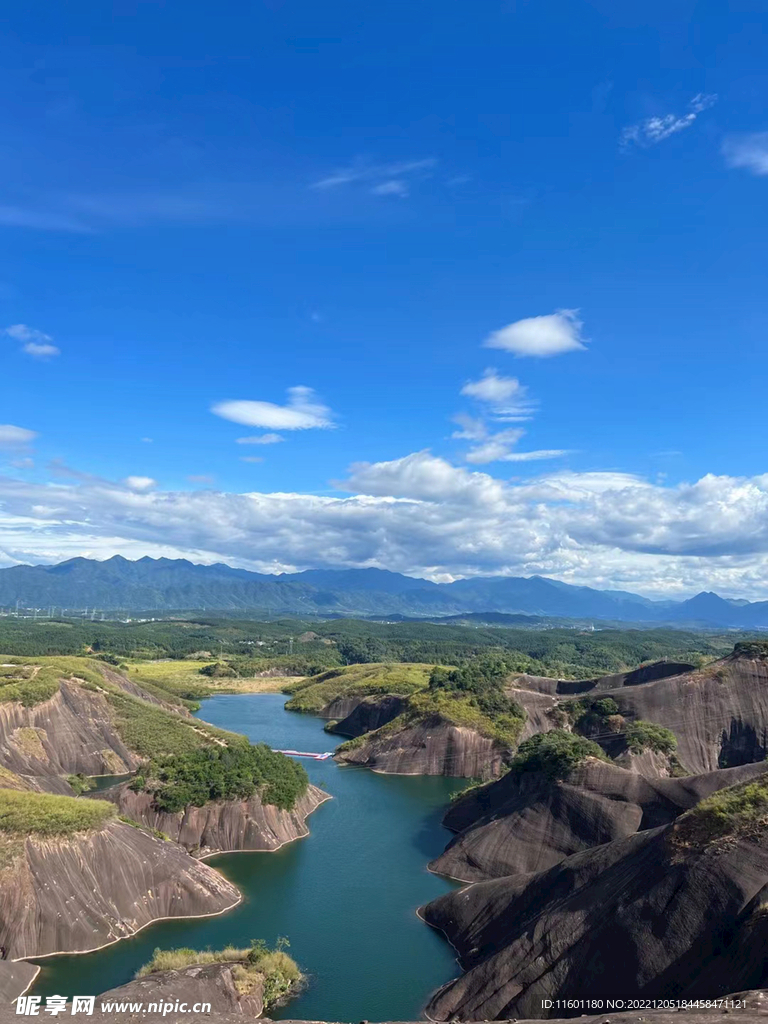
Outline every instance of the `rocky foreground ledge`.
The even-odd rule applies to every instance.
[[[637,1010],[619,1013],[610,1012],[597,1015],[587,1015],[576,1018],[550,1018],[547,1024],[572,1024],[575,1019],[581,1024],[708,1024],[727,1015],[730,1021],[751,1024],[758,1021],[763,1024],[768,1016],[768,993],[764,990],[755,990],[728,997],[747,1000],[747,1009],[728,1009],[661,1011]],[[242,1013],[233,1012],[191,1013],[145,1014],[103,1014],[97,1009],[93,1016],[82,1016],[82,1021],[90,1021],[96,1024],[156,1024],[243,1024],[246,1019]],[[1,1007],[0,1012],[0,1024],[11,1024],[20,1020],[12,1008]],[[328,1022],[285,1020],[278,1024],[330,1024]],[[381,1022],[381,1024],[431,1024],[424,1020],[408,1022]],[[257,1018],[257,1024],[274,1024],[269,1018]],[[532,1020],[519,1019],[513,1024],[537,1024]],[[466,1024],[485,1024],[485,1022],[466,1022]]]

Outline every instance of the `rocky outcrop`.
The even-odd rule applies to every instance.
[[[435,1020],[493,1020],[547,1015],[542,999],[713,997],[733,990],[731,979],[711,972],[735,942],[740,918],[768,881],[768,847],[765,843],[766,824],[698,847],[680,846],[677,837],[683,818],[675,823],[638,833],[572,856],[547,871],[480,882],[437,899],[421,910],[426,922],[443,931],[457,950],[466,973],[442,988],[429,1003],[426,1013]]]
[[[140,760],[121,740],[114,727],[107,702],[99,692],[87,689],[75,681],[62,680],[59,691],[45,702],[29,707],[17,702],[0,703],[0,765],[18,775],[35,779],[41,788],[62,792],[71,792],[61,778],[71,774],[99,775],[128,773],[139,765]]]
[[[475,778],[494,778],[500,774],[509,751],[493,739],[482,735],[474,729],[457,725],[438,716],[437,715],[395,731],[382,730],[361,736],[353,746],[338,748],[335,758],[342,763],[362,765],[383,773],[410,775],[438,775]]]
[[[39,968],[35,965],[21,961],[0,960],[0,1006],[6,1006],[29,989],[39,972]]]
[[[685,768],[696,774],[763,760],[768,752],[768,662],[761,659],[733,655],[699,670],[641,685],[606,691],[605,695],[614,698],[624,718],[647,720],[671,729],[678,739],[677,755]]]
[[[407,705],[407,698],[396,695],[386,694],[378,696],[372,696],[360,699],[352,711],[334,725],[327,727],[327,731],[347,737],[354,738],[379,728],[398,717],[405,709]]]
[[[170,917],[193,917],[220,913],[239,903],[238,890],[220,874],[191,857],[182,847],[155,837],[145,831],[117,820],[98,831],[61,838],[30,837],[19,839],[11,849],[3,852],[5,864],[0,875],[0,944],[5,946],[11,958],[37,956],[57,952],[78,952],[92,950],[133,934],[153,921]]]
[[[216,963],[204,965],[193,965],[183,969],[154,972],[100,995],[100,1001],[117,1001],[142,1003],[146,1006],[151,1003],[172,1004],[185,1003],[189,1006],[199,1003],[209,1003],[211,1013],[224,1013],[260,1017],[264,1008],[262,984],[257,983],[245,995],[238,992],[237,975],[240,965],[233,963]]]
[[[444,825],[459,833],[449,844],[444,853],[429,864],[430,870],[466,882],[545,870],[576,853],[634,833],[669,823],[715,791],[766,773],[766,764],[755,764],[679,779],[646,777],[594,758],[589,758],[563,780],[551,779],[540,772],[509,772],[500,780],[472,791],[454,804],[445,815]]]
[[[352,696],[341,696],[334,699],[317,712],[317,716],[323,718],[341,720],[346,718],[352,714],[365,698],[359,694]]]
[[[512,685],[518,688],[530,690],[544,694],[570,696],[609,690],[638,685],[694,671],[694,666],[681,662],[657,661],[626,672],[609,675],[586,680],[561,680],[548,677],[522,674],[512,679]]]
[[[505,687],[505,694],[526,711],[526,718],[519,739],[522,741],[537,733],[550,731],[558,727],[558,723],[554,713],[559,701],[553,696],[532,691],[513,687]]]
[[[246,800],[212,801],[202,807],[190,806],[177,813],[159,811],[153,805],[153,796],[145,792],[134,793],[126,783],[97,794],[99,798],[111,800],[125,817],[162,832],[199,858],[222,852],[248,851],[272,851],[291,841],[308,835],[306,819],[318,806],[330,797],[316,786],[310,786],[291,811],[282,810],[273,805],[263,804],[257,794]]]

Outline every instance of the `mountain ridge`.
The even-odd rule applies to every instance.
[[[620,622],[681,624],[731,628],[768,628],[768,601],[749,602],[723,598],[712,592],[703,592],[683,601],[656,601],[624,591],[577,586],[544,577],[485,576],[440,583],[372,567],[349,569],[311,569],[296,573],[264,574],[219,563],[204,565],[181,559],[143,557],[134,561],[119,555],[100,561],[79,556],[53,565],[18,565],[0,569],[0,607],[42,608],[75,611],[97,608],[104,611],[164,611],[195,610],[244,611],[288,615],[441,618],[483,614],[549,617]]]

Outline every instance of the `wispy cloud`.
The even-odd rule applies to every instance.
[[[235,439],[237,444],[252,445],[270,445],[282,442],[286,439],[282,435],[275,433],[268,433],[260,435],[243,437]]]
[[[620,145],[625,148],[634,145],[645,147],[654,145],[691,126],[700,114],[714,105],[717,101],[717,95],[699,93],[689,102],[687,112],[683,114],[671,113],[649,117],[637,123],[623,128],[620,137]]]
[[[0,424],[0,448],[14,449],[26,447],[38,436],[36,432],[28,429],[8,424]]]
[[[413,184],[429,176],[438,162],[434,157],[395,163],[376,164],[360,159],[312,183],[310,187],[317,190],[330,190],[345,186],[358,185],[365,187],[371,194],[378,196],[391,196],[404,198],[410,195]]]
[[[47,359],[60,355],[60,349],[52,344],[53,339],[47,334],[23,324],[16,324],[2,329],[2,333],[15,340],[22,343],[22,351],[34,358],[41,359]]]
[[[484,347],[501,349],[520,357],[547,358],[567,352],[586,349],[582,332],[583,325],[578,316],[578,310],[563,309],[551,314],[522,319],[491,333],[483,343]]]
[[[278,430],[331,429],[335,426],[333,412],[318,400],[313,389],[305,386],[297,386],[288,389],[288,403],[282,406],[270,402],[246,400],[231,400],[218,403],[211,407],[211,411],[218,416],[243,425]]]
[[[212,484],[214,481],[214,476],[207,474],[187,475],[187,479],[190,483],[203,484]]]
[[[754,133],[730,136],[723,142],[722,151],[728,166],[732,168],[746,169],[756,176],[768,176],[768,132],[758,132]]]
[[[525,462],[552,459],[568,454],[568,450],[562,449],[544,449],[528,451],[517,451],[515,447],[526,432],[521,429],[509,429],[495,433],[488,432],[484,440],[480,440],[468,450],[464,457],[467,462],[476,465],[481,465],[496,462]]]

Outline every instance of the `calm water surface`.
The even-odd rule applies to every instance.
[[[427,872],[425,863],[441,851],[450,835],[439,823],[450,794],[465,785],[465,779],[387,776],[354,767],[304,760],[311,781],[333,796],[309,817],[310,836],[272,853],[225,854],[207,861],[236,884],[246,898],[240,906],[219,917],[159,923],[98,953],[43,959],[35,994],[97,994],[129,980],[157,947],[220,948],[226,944],[247,945],[252,938],[265,938],[271,945],[281,934],[290,938],[291,953],[311,979],[307,990],[271,1017],[340,1021],[416,1020],[431,992],[458,972],[449,944],[416,917],[415,908],[451,888],[450,883]],[[283,694],[219,695],[204,702],[201,718],[272,746],[319,752],[333,748],[337,740],[323,732],[321,720],[285,711]]]

